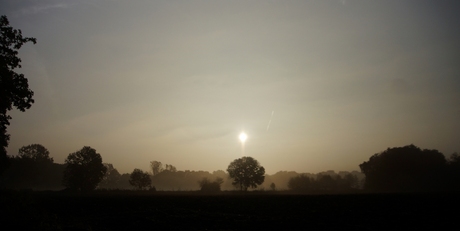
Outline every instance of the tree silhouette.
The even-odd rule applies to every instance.
[[[120,187],[118,186],[121,176],[117,169],[112,166],[114,165],[107,163],[102,164],[105,166],[107,170],[98,186],[98,188],[116,188]]]
[[[229,177],[233,179],[232,185],[239,187],[241,191],[247,191],[248,187],[255,188],[264,182],[264,178],[265,171],[264,167],[260,166],[258,161],[251,157],[242,157],[231,162],[227,169],[228,174],[229,172]]]
[[[365,185],[365,189],[381,191],[430,191],[438,189],[442,186],[442,182],[444,181],[446,162],[445,156],[437,150],[430,150],[426,149],[422,150],[414,145],[409,145],[402,147],[389,148],[381,153],[375,154],[368,160],[360,165],[361,170],[366,176]]]
[[[152,161],[151,160],[150,165],[152,172],[153,176],[154,176],[158,174],[163,171],[163,167],[161,162],[157,161]]]
[[[316,187],[314,179],[311,178],[304,174],[299,174],[301,175],[298,175],[289,179],[288,183],[288,187],[290,190],[299,191],[311,191],[316,190]]]
[[[36,39],[29,37],[23,37],[21,30],[14,29],[10,26],[7,17],[3,15],[0,18],[0,43],[0,121],[0,175],[7,165],[8,160],[6,150],[9,140],[9,135],[7,132],[7,126],[10,125],[9,121],[12,117],[6,113],[14,107],[20,111],[24,111],[30,108],[34,100],[32,99],[33,91],[29,89],[28,81],[23,74],[18,74],[13,70],[22,66],[20,64],[21,60],[18,56],[18,51],[24,43],[31,42],[36,43]]]
[[[272,191],[276,191],[276,187],[275,183],[272,182],[270,185],[270,188]]]
[[[146,173],[139,169],[134,169],[132,173],[131,174],[129,182],[132,186],[136,187],[140,190],[144,188],[151,186],[151,179],[149,175],[149,174]]]
[[[448,160],[446,182],[446,187],[451,190],[460,191],[460,183],[459,185],[460,179],[460,155],[457,154],[459,153],[453,153],[449,158]]]
[[[202,180],[198,181],[201,191],[206,192],[220,192],[221,190],[221,184],[224,182],[222,178],[216,178],[212,183],[208,178],[204,177]]]
[[[177,170],[175,166],[168,164],[166,164],[165,167],[164,171],[175,172],[177,172]]]
[[[67,164],[66,168],[64,172],[64,177],[63,182],[66,187],[73,190],[88,191],[94,190],[100,182],[108,169],[103,165],[101,155],[94,149],[88,146],[85,146],[80,150],[76,152],[69,154],[65,162]]]
[[[46,189],[50,187],[57,188],[62,187],[62,176],[63,170],[62,165],[52,163],[54,159],[49,157],[49,151],[43,146],[39,144],[32,144],[20,148],[17,156],[9,156],[9,167],[5,170],[3,174],[6,177],[0,181],[9,187],[16,188]]]
[[[54,162],[53,158],[49,157],[49,151],[43,146],[39,144],[32,144],[30,145],[24,146],[19,149],[18,153],[18,157],[24,159],[28,159],[32,160],[36,162],[47,162],[52,163]]]

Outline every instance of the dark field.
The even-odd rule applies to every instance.
[[[141,192],[97,192],[89,194],[73,194],[58,192],[2,192],[1,205],[1,223],[3,227],[18,228],[26,228],[30,230],[155,230],[159,229],[168,230],[290,230],[439,230],[455,230],[458,225],[459,194],[364,194],[342,195],[293,195],[278,193],[224,193],[217,195],[204,195],[194,192],[159,192],[153,193]]]

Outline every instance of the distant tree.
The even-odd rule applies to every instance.
[[[220,192],[221,190],[221,184],[224,182],[222,178],[216,178],[212,183],[208,178],[204,177],[202,180],[198,181],[201,191],[206,192]]]
[[[290,179],[288,182],[288,187],[290,190],[297,191],[303,191],[303,192],[307,191],[311,191],[316,190],[315,180],[311,178],[304,174],[301,174],[291,178]]]
[[[166,164],[165,167],[164,171],[165,170],[166,171],[173,172],[177,172],[177,171],[176,167],[172,165]]]
[[[152,161],[151,160],[150,165],[152,172],[153,176],[154,176],[158,174],[163,171],[163,167],[161,162],[157,161]]]
[[[337,181],[340,180],[340,176],[333,177],[330,175],[323,175],[321,174],[317,176],[316,182],[316,186],[318,190],[323,191],[335,191],[337,188]]]
[[[18,157],[24,159],[29,159],[36,162],[45,162],[52,163],[54,162],[53,158],[49,157],[49,151],[43,146],[39,144],[33,144],[25,146],[24,146],[19,149],[18,153]]]
[[[106,163],[102,164],[105,166],[107,170],[98,186],[98,188],[120,188],[119,183],[121,176],[117,169],[114,168],[112,164]]]
[[[64,173],[64,177],[63,182],[66,187],[70,189],[84,191],[90,191],[95,189],[102,179],[108,169],[103,165],[101,155],[94,149],[88,146],[85,146],[80,150],[76,152],[69,154],[65,162],[67,165]]]
[[[120,176],[120,179],[117,184],[117,188],[124,189],[132,189],[132,185],[129,182],[131,178],[131,174],[129,173],[125,173]]]
[[[147,188],[151,186],[151,179],[149,174],[142,171],[143,170],[138,169],[134,169],[132,173],[131,174],[129,182],[132,186],[136,187],[140,190]]]
[[[232,185],[239,187],[241,191],[247,191],[248,187],[254,188],[263,183],[264,179],[265,169],[260,165],[258,161],[251,157],[242,157],[231,162],[227,169],[228,174],[229,172],[229,177],[233,179]]]
[[[344,189],[355,189],[359,188],[359,181],[357,176],[350,173],[341,178],[339,183],[338,184],[339,188]]]
[[[276,187],[275,183],[272,182],[270,185],[270,188],[272,191],[276,191]]]
[[[460,156],[459,154],[455,152],[455,153],[452,154],[449,158],[448,163],[451,165],[456,165],[460,166]]]
[[[380,191],[426,191],[439,190],[442,186],[441,182],[443,182],[445,174],[446,160],[443,154],[436,150],[421,149],[413,145],[401,147],[389,148],[381,153],[375,154],[368,160],[360,165],[361,171],[366,175],[364,189]]]
[[[23,37],[21,30],[13,29],[9,24],[9,22],[5,14],[0,17],[0,43],[1,41],[0,48],[0,175],[7,166],[8,161],[6,149],[8,147],[9,135],[7,132],[7,128],[10,124],[9,120],[12,118],[8,113],[14,107],[23,112],[31,107],[32,103],[34,103],[33,96],[33,91],[29,88],[28,81],[23,74],[18,74],[13,70],[17,68],[21,68],[21,60],[18,56],[18,51],[25,43],[29,42],[36,43],[36,39],[31,37]]]
[[[301,174],[291,178],[288,182],[288,188],[294,191],[310,193],[341,193],[348,192],[353,189],[357,189],[359,187],[358,183],[358,179],[355,175],[348,173],[342,172],[343,177],[330,171],[326,172],[322,172],[315,175],[309,173],[310,177],[306,174]]]
[[[270,175],[266,174],[265,177],[264,183],[260,186],[262,186],[266,188],[270,188],[270,184],[273,183],[276,185],[276,189],[279,190],[287,190],[288,182],[290,179],[291,178],[296,176],[300,174],[299,173],[292,171],[278,171],[278,172],[272,175]]]

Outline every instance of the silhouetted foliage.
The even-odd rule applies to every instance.
[[[113,189],[119,188],[120,187],[119,183],[121,176],[117,169],[114,168],[112,164],[104,163],[104,165],[106,168],[107,169],[106,172],[98,186],[98,188]]]
[[[337,190],[337,179],[340,179],[339,175],[336,179],[331,178],[333,177],[329,175],[319,175],[316,181],[318,189],[321,191],[332,191]]]
[[[152,161],[151,160],[150,165],[152,171],[152,175],[154,176],[158,174],[163,171],[163,167],[161,162],[157,161]]]
[[[304,174],[302,174],[291,178],[288,183],[288,187],[290,190],[299,191],[314,191],[312,190],[316,187],[312,184],[314,184],[314,180]]]
[[[132,189],[132,187],[130,183],[129,182],[130,178],[131,178],[129,173],[125,173],[121,175],[119,180],[117,188],[122,189]]]
[[[347,174],[342,177],[338,174],[332,171],[320,173],[316,175],[307,176],[306,174],[301,174],[297,176],[290,179],[288,183],[288,188],[293,191],[304,192],[311,193],[309,192],[320,193],[335,193],[348,192],[351,190],[358,188],[358,177],[350,173]]]
[[[23,189],[46,190],[59,190],[63,188],[62,182],[65,165],[53,163],[48,161],[36,161],[30,158],[20,158],[18,157],[14,158],[9,158],[10,167],[5,170],[4,174],[0,177],[1,187],[13,189]]]
[[[70,154],[65,161],[67,165],[64,174],[64,185],[71,190],[90,191],[95,189],[102,179],[108,169],[103,165],[101,155],[94,149],[88,146],[84,146],[81,150]]]
[[[276,191],[276,187],[275,183],[272,182],[270,185],[270,188],[272,191]]]
[[[36,39],[31,37],[23,37],[21,30],[14,29],[9,25],[9,21],[5,15],[0,16],[0,43],[1,41],[0,48],[0,174],[3,173],[8,161],[6,149],[9,141],[9,135],[6,127],[10,125],[9,121],[12,117],[7,113],[14,107],[19,110],[22,111],[29,109],[34,102],[33,98],[33,91],[29,89],[28,81],[23,74],[18,74],[13,70],[22,66],[20,64],[21,60],[18,56],[18,51],[25,43],[30,42],[36,43]]]
[[[9,157],[10,166],[4,173],[0,180],[2,186],[7,188],[18,189],[55,190],[62,189],[63,174],[65,166],[61,164],[54,164],[49,152],[43,145],[37,144],[31,144],[20,148],[17,155],[14,157]]]
[[[160,173],[165,171],[170,172],[177,172],[177,171],[176,167],[170,164],[166,164],[164,168],[162,163],[158,161],[151,161],[150,163],[150,167],[153,176],[160,174]]]
[[[228,174],[229,172],[229,177],[233,179],[232,184],[237,187],[241,190],[247,191],[248,187],[255,188],[264,182],[265,169],[260,165],[258,161],[251,157],[242,157],[231,162],[227,169]]]
[[[446,184],[448,189],[458,191],[460,191],[460,157],[457,153],[453,153],[449,158],[447,164],[447,180]]]
[[[380,153],[375,154],[367,161],[359,165],[362,171],[366,176],[365,185],[365,189],[379,191],[428,191],[439,190],[445,188],[445,180],[447,176],[445,173],[446,161],[445,156],[437,150],[430,150],[426,149],[422,150],[414,145],[407,145],[409,146],[390,148]]]
[[[18,157],[24,159],[29,159],[36,162],[46,162],[53,163],[53,158],[49,157],[49,151],[43,146],[39,144],[32,144],[30,145],[24,146],[20,148],[18,153]]]
[[[222,178],[217,178],[213,181],[211,182],[208,178],[204,177],[202,180],[198,181],[198,183],[201,189],[201,191],[206,192],[220,192],[221,190],[221,184],[224,182]]]
[[[151,179],[149,174],[142,171],[143,170],[138,169],[134,169],[130,177],[129,183],[140,190],[147,188],[151,186]]]
[[[259,187],[270,188],[270,183],[274,183],[277,187],[278,190],[284,190],[288,189],[287,185],[290,178],[297,176],[299,173],[292,171],[279,171],[272,175],[270,175],[266,174],[265,176],[264,183]]]
[[[218,177],[225,179],[229,177],[225,172],[221,170],[213,172],[212,174],[206,171],[194,171],[186,170],[184,171],[175,171],[177,172],[164,171],[152,177],[152,184],[159,190],[183,191],[196,190],[201,190],[197,182],[203,179],[203,178],[214,179]],[[228,190],[233,188],[230,181],[225,181],[221,186],[221,190],[225,186]]]
[[[360,187],[359,180],[357,176],[349,173],[350,174],[346,174],[343,178],[342,176],[340,180],[338,183],[338,187],[341,188],[346,188],[359,189]]]
[[[178,172],[177,171],[176,167],[172,165],[166,164],[165,167],[164,171],[174,172]]]

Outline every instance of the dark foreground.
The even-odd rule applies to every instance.
[[[196,193],[134,193],[125,192],[111,193],[73,194],[58,192],[1,192],[1,222],[2,230],[7,227],[11,229],[46,230],[182,230],[272,230],[278,229],[285,230],[403,230],[451,230],[450,226],[458,228],[458,210],[460,203],[459,194],[365,194],[343,195],[287,195],[263,193],[204,195]]]

